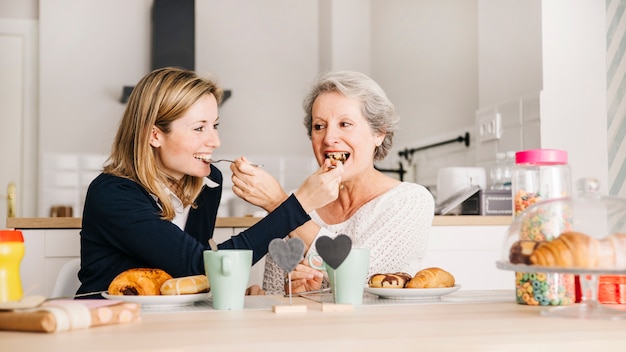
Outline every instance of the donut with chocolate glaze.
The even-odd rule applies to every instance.
[[[410,274],[402,272],[395,272],[397,273],[383,274],[375,274],[370,277],[368,281],[369,287],[376,288],[404,288],[406,284],[412,277]]]

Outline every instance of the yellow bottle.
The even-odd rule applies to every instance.
[[[23,236],[21,231],[13,230],[0,230],[0,303],[15,301],[20,301],[23,295],[23,291],[21,281],[19,267],[25,251]]]

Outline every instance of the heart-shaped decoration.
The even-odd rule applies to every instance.
[[[294,270],[297,265],[303,258],[305,247],[304,242],[299,238],[292,238],[285,240],[277,238],[271,241],[268,248],[269,254],[279,267],[289,273]]]
[[[322,258],[326,264],[328,264],[331,268],[336,269],[340,266],[347,257],[350,252],[352,245],[351,238],[344,234],[339,234],[334,239],[328,236],[320,236],[317,240],[315,246],[318,253]]]

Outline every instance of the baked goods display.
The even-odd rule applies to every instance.
[[[412,278],[410,274],[402,272],[395,272],[397,273],[385,274],[375,274],[370,277],[368,281],[369,287],[376,288],[404,288],[405,286]]]
[[[160,290],[161,295],[172,295],[193,294],[205,292],[208,292],[209,288],[209,283],[208,279],[206,275],[193,275],[195,276],[190,276],[178,278],[173,278],[166,281],[161,285]]]
[[[510,262],[514,264],[524,264],[548,267],[555,267],[589,269],[612,269],[619,270],[626,269],[626,234],[616,233],[601,239],[597,239],[580,232],[569,231],[561,234],[553,240],[540,242],[528,241],[517,241],[510,247]]]
[[[150,268],[133,268],[125,271],[116,276],[109,285],[108,290],[108,295],[139,295],[143,296],[164,295],[175,295],[192,294],[208,292],[210,286],[206,275],[198,275],[174,278],[162,269]]]
[[[368,280],[369,287],[374,288],[442,288],[453,287],[455,284],[455,279],[453,275],[443,269],[436,267],[431,267],[420,270],[413,277],[409,274],[401,272],[382,274],[373,274]]]
[[[421,270],[407,283],[406,288],[438,288],[453,287],[455,284],[455,279],[453,275],[446,271],[440,268],[434,267]]]

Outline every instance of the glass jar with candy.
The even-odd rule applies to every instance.
[[[512,180],[513,210],[514,217],[519,216],[527,207],[544,200],[566,197],[570,196],[572,192],[571,172],[566,151],[553,149],[535,149],[531,150],[520,151],[515,154],[515,165],[513,169]],[[571,274],[549,273],[526,273],[516,272],[515,280],[516,290],[516,302],[525,305],[566,305],[575,303],[576,297],[575,275]],[[560,214],[536,212],[533,216],[524,218],[519,233],[519,252],[520,258],[511,258],[515,261],[524,262],[523,251],[532,252],[540,242],[551,241],[562,233],[571,229],[571,216],[565,208]]]

